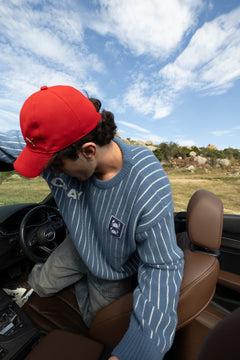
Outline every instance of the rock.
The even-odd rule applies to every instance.
[[[196,157],[197,154],[195,153],[197,152],[191,151],[189,154],[190,157]]]
[[[136,145],[145,146],[145,142],[140,140],[139,140],[135,142]]]
[[[194,159],[194,161],[198,163],[200,165],[205,165],[207,161],[207,159],[203,157],[199,156],[196,156]]]
[[[129,140],[125,139],[121,139],[122,141],[128,144],[131,144]]]
[[[220,159],[219,162],[220,165],[228,167],[226,166],[230,166],[231,163],[229,159]]]
[[[153,152],[158,149],[158,147],[151,145],[153,146],[149,145],[151,146],[146,146]]]
[[[209,149],[214,150],[218,150],[218,148],[214,145],[210,144],[206,147]]]
[[[151,140],[149,140],[145,142],[145,145],[148,146],[152,146],[153,144]]]
[[[186,169],[190,172],[193,173],[195,169],[193,165],[191,165]]]

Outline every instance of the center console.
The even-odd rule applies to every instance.
[[[39,338],[39,331],[37,328],[28,317],[14,301],[0,288],[0,360],[19,360],[24,359],[25,355],[29,351],[31,347]]]

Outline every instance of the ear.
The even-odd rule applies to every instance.
[[[82,145],[81,150],[80,150],[83,156],[88,160],[93,160],[95,158],[96,152],[96,144],[92,142],[88,142],[90,143],[86,143]]]

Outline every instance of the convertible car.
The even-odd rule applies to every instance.
[[[27,277],[35,263],[44,262],[52,251],[62,242],[66,235],[67,229],[51,194],[40,203],[27,203],[0,207],[0,359],[25,359],[30,360],[45,359],[70,359],[99,360],[108,359],[112,349],[121,339],[127,329],[132,309],[132,292],[126,295],[100,311],[93,320],[90,329],[85,326],[79,313],[73,287],[68,288],[57,294],[48,298],[40,298],[35,292],[22,307],[3,289],[27,289]],[[178,325],[172,348],[165,356],[165,360],[178,359],[184,360],[203,359],[240,359],[239,337],[240,331],[240,215],[224,215],[222,204],[217,196],[205,190],[199,190],[193,195],[185,212],[175,213],[175,228],[179,245],[183,249],[185,258],[184,276],[181,288],[178,309]],[[0,171],[11,170],[8,166],[0,163]]]

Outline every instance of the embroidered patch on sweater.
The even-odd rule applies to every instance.
[[[110,221],[109,226],[109,230],[112,235],[116,237],[121,237],[123,231],[124,225],[120,220],[113,216],[112,215]]]

